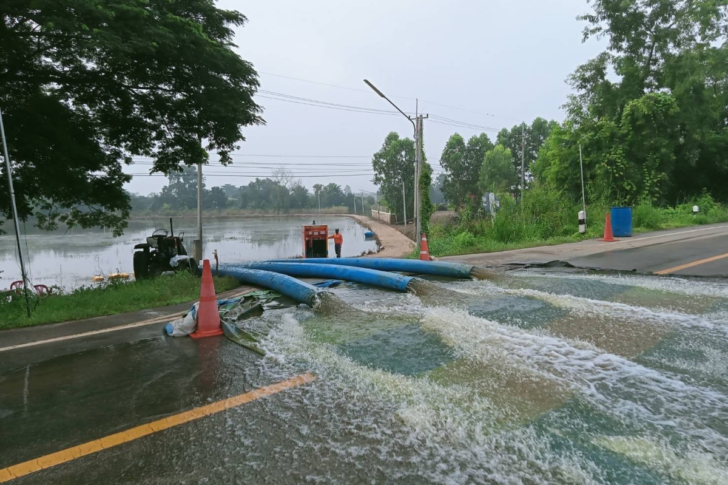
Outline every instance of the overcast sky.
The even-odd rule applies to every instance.
[[[361,1],[321,0],[305,2],[298,0],[259,1],[221,0],[218,7],[238,10],[248,17],[248,24],[236,31],[237,50],[243,59],[251,61],[260,75],[261,90],[280,94],[260,93],[256,100],[264,109],[265,126],[244,128],[245,139],[232,167],[208,167],[206,172],[226,175],[205,177],[207,185],[247,185],[256,175],[266,178],[277,165],[291,169],[309,189],[314,183],[349,185],[355,192],[377,190],[372,182],[371,155],[379,149],[390,130],[412,138],[412,126],[402,115],[373,114],[311,106],[305,100],[288,98],[288,102],[267,97],[291,96],[330,103],[388,111],[392,109],[384,100],[368,90],[362,79],[369,79],[404,111],[414,112],[417,97],[421,112],[484,127],[491,130],[456,127],[436,123],[434,117],[424,123],[424,140],[427,159],[439,173],[439,158],[447,138],[457,131],[466,138],[484,131],[494,140],[497,130],[539,117],[562,121],[565,115],[561,108],[571,90],[564,80],[582,63],[598,54],[604,47],[598,41],[581,42],[582,24],[575,17],[590,10],[585,0],[452,0],[448,2],[432,0],[375,0]],[[143,194],[159,191],[168,179],[161,177],[135,177],[126,189]],[[149,167],[137,165],[125,169],[130,173],[146,172]]]

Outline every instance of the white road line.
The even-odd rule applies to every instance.
[[[118,331],[150,325],[157,323],[168,322],[180,317],[187,311],[162,316],[138,322],[87,332],[31,342],[5,347],[0,347],[0,352],[36,346],[51,343],[96,335]],[[227,298],[232,298],[240,296],[251,291],[250,289],[246,289],[245,291],[228,296]]]

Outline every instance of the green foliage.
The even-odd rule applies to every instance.
[[[446,199],[457,207],[477,205],[482,197],[482,192],[479,186],[480,170],[486,153],[493,148],[493,144],[485,133],[470,138],[466,144],[461,135],[455,133],[448,140],[441,156],[440,164],[445,171],[445,177],[442,184],[442,191]]]
[[[40,227],[52,229],[61,221],[70,227],[108,226],[118,235],[124,230],[130,209],[128,196],[122,187],[131,177],[122,172],[122,164],[131,162],[129,155],[152,157],[155,172],[173,173],[181,166],[207,161],[207,150],[216,150],[223,164],[230,163],[230,153],[243,140],[242,127],[263,123],[252,97],[258,85],[256,70],[233,51],[233,28],[242,26],[247,19],[238,12],[218,9],[211,0],[122,0],[99,2],[95,0],[36,0],[4,2],[0,31],[0,95],[11,158],[15,165],[15,190],[20,216],[24,219],[35,215]],[[0,193],[8,193],[4,164],[0,170]],[[9,201],[1,200],[0,210],[9,219]]]
[[[581,17],[589,23],[584,31],[584,39],[602,35],[608,39],[608,50],[578,68],[569,80],[576,92],[566,105],[568,116],[565,124],[552,132],[534,168],[535,176],[576,196],[580,190],[578,144],[583,146],[586,185],[609,186],[611,200],[632,203],[674,203],[684,197],[696,197],[706,189],[720,200],[728,200],[728,159],[725,155],[728,145],[728,87],[728,5],[725,1],[701,0],[593,0],[593,13]]]
[[[513,157],[510,150],[499,144],[485,154],[484,160],[480,172],[479,185],[481,192],[493,192],[499,194],[508,194],[518,183],[518,177],[512,162]]]
[[[203,179],[203,209],[219,212],[229,208],[227,212],[231,215],[242,210],[250,212],[265,212],[284,213],[292,211],[306,211],[312,209],[318,210],[318,196],[310,193],[299,181],[289,181],[290,189],[279,181],[268,178],[255,180],[244,186],[238,187],[228,184],[222,187],[205,188]],[[147,196],[129,194],[134,215],[143,216],[151,214],[162,215],[173,215],[196,211],[197,205],[197,177],[196,166],[186,168],[183,172],[170,174],[170,183],[160,193]],[[355,202],[357,213],[361,213],[362,204],[361,197],[351,193],[345,194],[339,185],[333,183],[324,187],[318,184],[313,187],[321,194],[321,210],[335,209],[333,213],[353,212]],[[370,196],[365,198],[365,206],[370,207],[375,204],[374,198]]]
[[[521,174],[521,154],[523,146],[524,164],[526,171],[526,182],[531,178],[532,166],[538,158],[540,150],[549,136],[554,127],[558,125],[554,120],[550,122],[539,117],[534,120],[530,126],[525,123],[513,126],[510,130],[504,129],[498,133],[496,143],[503,146],[511,151],[512,157],[512,163],[516,174],[517,180],[520,180]]]
[[[408,218],[412,218],[414,206],[414,182],[415,148],[414,141],[408,138],[400,138],[397,133],[391,132],[387,136],[380,150],[373,155],[372,164],[375,173],[374,183],[380,187],[380,191],[390,211],[397,214],[399,220],[403,220],[403,184],[404,182]]]
[[[478,218],[469,211],[462,211],[457,223],[447,225],[432,224],[428,238],[431,254],[441,256],[506,250],[577,241],[602,236],[604,228],[604,216],[611,206],[597,194],[593,194],[593,202],[588,208],[588,231],[586,235],[579,235],[577,215],[581,207],[580,201],[574,201],[567,194],[536,184],[526,192],[518,205],[511,197],[501,197],[501,207],[495,218]],[[638,232],[728,221],[728,210],[706,193],[673,207],[661,207],[653,205],[647,201],[633,207],[633,231]],[[692,205],[700,206],[700,213],[696,217],[692,213]]]
[[[9,303],[5,297],[0,298],[0,314],[4,315],[0,323],[0,329],[22,327],[109,315],[183,303],[199,299],[200,289],[200,278],[181,271],[172,276],[140,281],[123,282],[117,281],[97,286],[81,287],[69,294],[54,295],[38,300],[37,305],[30,319],[27,318],[23,298],[13,295]],[[219,293],[238,287],[240,282],[232,278],[214,277],[215,290]]]
[[[431,215],[435,211],[435,207],[430,198],[430,189],[432,186],[432,169],[429,165],[425,163],[419,180],[421,211],[421,232],[427,234],[429,231],[429,223]]]

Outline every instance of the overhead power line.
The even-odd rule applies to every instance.
[[[244,157],[254,157],[287,158],[318,158],[322,159],[333,158],[365,158],[370,159],[372,155],[296,155],[274,154],[251,154],[236,152],[234,152],[229,155]],[[152,161],[153,157],[140,156],[131,158],[135,159],[148,159]]]
[[[271,73],[270,72],[258,71],[259,73],[271,76],[303,82],[330,87],[351,91],[360,92],[368,94],[372,94],[371,91],[367,90],[348,87],[334,84],[326,83],[315,81],[294,77]],[[415,98],[404,96],[391,95],[393,97],[414,100]]]
[[[333,84],[325,83],[306,79],[260,71],[260,73],[276,77],[314,84],[341,89],[372,94],[370,91]],[[425,99],[419,98],[419,101],[423,103],[430,104],[460,111],[492,117],[505,119],[513,121],[521,121],[514,118],[506,117],[489,113],[450,105],[438,102],[430,101]],[[414,100],[417,98],[405,96],[389,95],[393,97],[404,99]]]
[[[359,164],[355,165],[343,164],[338,165],[324,164],[309,164],[305,165],[297,164],[263,165],[249,164],[241,164],[224,166],[220,164],[209,164],[205,167],[230,169],[234,170],[238,169],[262,170],[269,169],[273,170],[282,168],[289,169],[295,167],[310,171],[324,171],[328,172],[349,171],[361,171],[367,168],[371,168],[371,164]],[[153,163],[144,161],[134,163],[135,166],[143,166],[154,167]]]
[[[342,178],[346,177],[373,176],[373,173],[361,173],[359,174],[337,174],[315,175],[294,175],[293,178]],[[262,174],[252,174],[248,175],[240,174],[229,174],[205,173],[203,177],[220,177],[243,178],[273,178],[269,173],[268,175]],[[159,174],[133,173],[128,175],[144,177],[168,177],[165,175]]]

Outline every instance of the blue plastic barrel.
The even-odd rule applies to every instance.
[[[632,237],[632,207],[611,207],[611,220],[613,233],[614,237]]]

